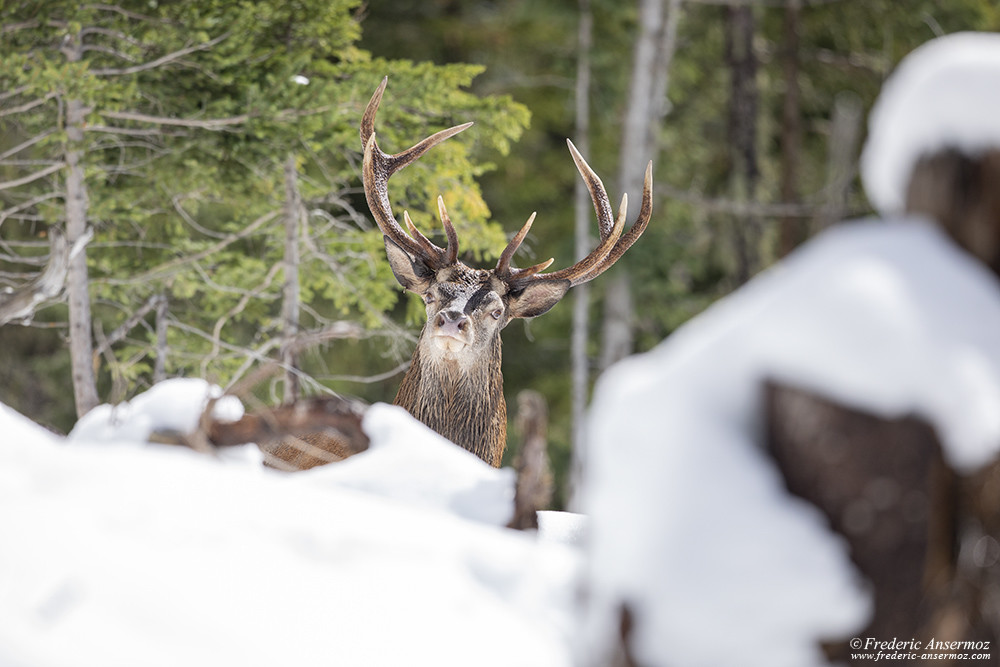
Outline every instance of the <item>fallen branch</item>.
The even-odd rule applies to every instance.
[[[262,409],[246,415],[236,422],[227,422],[209,418],[204,428],[208,442],[217,447],[222,447],[275,441],[290,436],[296,437],[316,433],[325,433],[344,441],[352,455],[368,449],[369,439],[360,426],[366,407],[362,402],[336,397],[320,397],[302,400],[275,408]]]
[[[29,321],[35,311],[41,304],[58,296],[63,290],[70,261],[75,257],[92,238],[93,233],[90,228],[70,247],[66,238],[59,229],[53,228],[50,231],[50,256],[45,269],[32,281],[8,293],[0,293],[0,326],[13,321]]]

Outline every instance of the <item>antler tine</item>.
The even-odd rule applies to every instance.
[[[501,254],[495,269],[496,276],[505,277],[512,275],[511,272],[510,262],[526,236],[530,230],[536,216],[536,212],[533,212],[526,222],[518,232],[512,238]]]
[[[447,237],[446,264],[451,265],[457,263],[458,249],[458,240],[457,233],[452,223],[445,207],[443,197],[439,195],[437,201],[438,205],[439,215]]]
[[[628,232],[621,237],[604,259],[588,272],[575,280],[573,284],[578,284],[592,280],[612,266],[635,242],[645,230],[651,217],[652,209],[652,160],[647,165],[644,180],[643,196],[639,216]]]
[[[388,195],[387,186],[388,179],[397,171],[412,163],[434,146],[471,126],[471,122],[440,131],[402,152],[394,155],[385,154],[379,147],[376,140],[375,119],[387,82],[386,76],[374,93],[364,113],[360,128],[360,134],[364,146],[363,177],[365,195],[376,222],[384,235],[411,255],[419,256],[438,264],[452,256],[452,249],[457,258],[457,243],[453,243],[450,234],[448,252],[442,251],[424,238],[416,241],[405,232],[393,215]],[[434,254],[429,254],[430,248],[437,250]]]
[[[639,217],[626,234],[622,235],[627,214],[627,195],[623,195],[617,216],[610,223],[610,204],[602,182],[569,140],[568,145],[579,170],[591,194],[601,229],[601,241],[589,255],[570,267],[550,273],[539,273],[547,264],[520,270],[515,269],[509,280],[568,280],[574,286],[590,281],[608,269],[630,248],[646,229],[652,213],[652,161],[648,163],[645,173],[642,200]]]
[[[443,250],[434,244],[416,228],[409,215],[408,211],[404,210],[404,222],[408,231],[410,236],[421,246],[426,256],[435,257],[442,255]]]
[[[585,160],[571,140],[567,139],[567,144],[573,159],[590,193],[598,219],[598,224],[601,240],[606,239],[610,233],[614,223],[611,204],[605,188],[602,181]]]
[[[570,267],[552,273],[536,275],[535,278],[539,279],[543,278],[551,280],[569,280],[572,286],[578,285],[596,276],[589,275],[613,250],[624,228],[625,219],[627,214],[627,194],[623,196],[618,215],[610,232],[589,255]]]

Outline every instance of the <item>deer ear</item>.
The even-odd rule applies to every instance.
[[[434,273],[421,258],[413,258],[387,236],[384,239],[386,254],[393,272],[400,285],[408,290],[421,294],[430,288],[434,277]]]
[[[563,298],[571,285],[570,280],[539,280],[541,281],[530,282],[520,291],[512,292],[508,305],[508,313],[511,318],[531,318],[544,314]]]

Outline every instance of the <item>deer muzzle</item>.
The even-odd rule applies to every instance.
[[[444,336],[453,338],[462,342],[467,342],[469,337],[469,318],[463,313],[456,310],[448,310],[438,314],[435,320],[436,327],[435,334],[439,336]]]

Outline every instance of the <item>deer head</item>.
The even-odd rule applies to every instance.
[[[531,215],[500,255],[494,269],[471,268],[459,260],[458,237],[440,196],[437,205],[447,240],[445,249],[435,245],[416,228],[405,211],[403,217],[408,232],[402,228],[391,210],[387,186],[389,178],[437,144],[473,125],[469,122],[436,133],[399,154],[391,155],[381,150],[376,139],[375,119],[387,82],[385,78],[374,93],[363,116],[360,133],[364,149],[363,172],[364,189],[370,209],[383,234],[386,251],[393,273],[402,287],[423,297],[428,316],[411,363],[395,401],[428,426],[498,467],[506,442],[506,409],[502,391],[500,331],[513,319],[537,317],[552,308],[571,287],[592,280],[611,267],[645,230],[652,211],[652,162],[646,168],[640,217],[624,235],[628,196],[623,197],[616,217],[613,213],[604,185],[570,141],[566,143],[591,195],[599,222],[600,243],[588,256],[566,269],[545,273],[553,259],[525,268],[514,268],[512,258],[531,228],[536,214]]]

